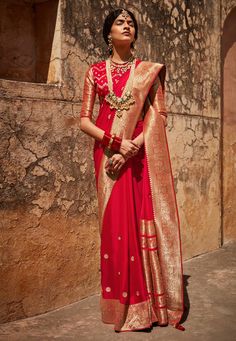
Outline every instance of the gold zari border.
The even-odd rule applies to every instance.
[[[166,302],[168,310],[168,321],[173,324],[180,321],[184,309],[183,302],[183,283],[182,260],[179,220],[174,188],[170,159],[165,129],[163,120],[160,114],[160,108],[154,109],[152,105],[147,100],[145,104],[146,116],[145,114],[144,134],[145,148],[147,157],[149,180],[151,188],[155,227],[156,227],[158,253],[161,266],[163,284],[166,291]]]
[[[182,315],[182,308],[172,306],[168,301],[168,289],[166,290],[163,274],[164,270],[161,265],[159,258],[159,248],[157,234],[158,232],[154,220],[141,220],[140,230],[141,254],[146,285],[148,297],[146,301],[134,304],[123,304],[117,299],[104,299],[101,295],[100,300],[101,316],[104,323],[114,324],[114,329],[117,331],[125,331],[136,330],[150,327],[154,322],[158,322],[159,325],[175,325],[180,319]],[[152,245],[155,245],[156,250],[152,250]],[[142,245],[148,246],[143,250]],[[181,302],[181,298],[177,299]]]
[[[114,329],[117,331],[127,331],[141,329],[146,328],[151,326],[153,322],[157,321],[157,318],[154,311],[153,312],[152,306],[150,300],[145,301],[140,303],[127,305],[120,303],[120,301],[115,299],[104,299],[101,295],[100,300],[101,316],[102,322],[110,324],[114,324]]]

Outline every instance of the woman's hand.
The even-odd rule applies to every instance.
[[[123,156],[125,160],[126,160],[131,157],[137,154],[139,150],[140,147],[135,143],[131,140],[126,139],[122,139],[120,150],[120,152]]]
[[[125,163],[126,161],[124,157],[120,154],[114,154],[113,156],[106,161],[105,168],[108,175],[110,174],[114,175],[112,174],[119,172],[122,167]]]

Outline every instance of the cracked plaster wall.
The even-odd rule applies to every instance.
[[[83,151],[88,150],[90,143],[88,139],[79,140],[78,129],[72,116],[72,103],[56,100],[46,100],[46,95],[44,100],[25,98],[2,98],[0,102],[1,112],[0,118],[2,131],[0,144],[1,152],[1,291],[1,322],[30,316],[65,305],[92,294],[98,290],[99,277],[98,260],[98,244],[96,206],[95,191],[94,184],[90,181],[92,164],[86,157]]]
[[[72,302],[99,291],[99,240],[97,216],[97,206],[91,146],[91,139],[79,131],[77,117],[80,110],[84,74],[89,64],[107,56],[106,47],[102,39],[102,24],[105,16],[112,7],[123,5],[135,12],[140,29],[137,47],[139,57],[165,63],[167,67],[167,101],[169,112],[168,134],[177,198],[179,206],[184,259],[215,249],[220,246],[220,126],[220,30],[222,26],[221,3],[213,1],[154,0],[146,2],[140,1],[83,1],[61,0],[60,4],[61,24],[61,50],[57,58],[60,63],[61,82],[57,85],[30,84],[0,80],[1,100],[0,104],[1,112],[1,229],[2,246],[1,250],[2,276],[0,319],[6,321],[38,314]],[[236,1],[226,1],[222,2],[225,16]],[[93,112],[96,118],[97,104]]]

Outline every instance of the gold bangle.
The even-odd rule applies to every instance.
[[[113,134],[112,135],[109,142],[108,147],[108,149],[110,149],[114,139],[116,136],[117,135]]]

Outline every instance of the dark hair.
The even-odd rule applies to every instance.
[[[108,36],[111,30],[111,28],[116,18],[121,14],[122,10],[124,10],[123,8],[119,8],[119,9],[113,11],[109,13],[107,17],[105,19],[103,27],[103,37],[107,45],[108,45]],[[134,35],[135,40],[137,39],[138,35],[138,26],[137,21],[133,13],[128,10],[125,9],[126,13],[127,11],[129,15],[130,16],[134,23],[135,33],[135,37]],[[132,42],[131,47],[133,47],[133,43]]]

